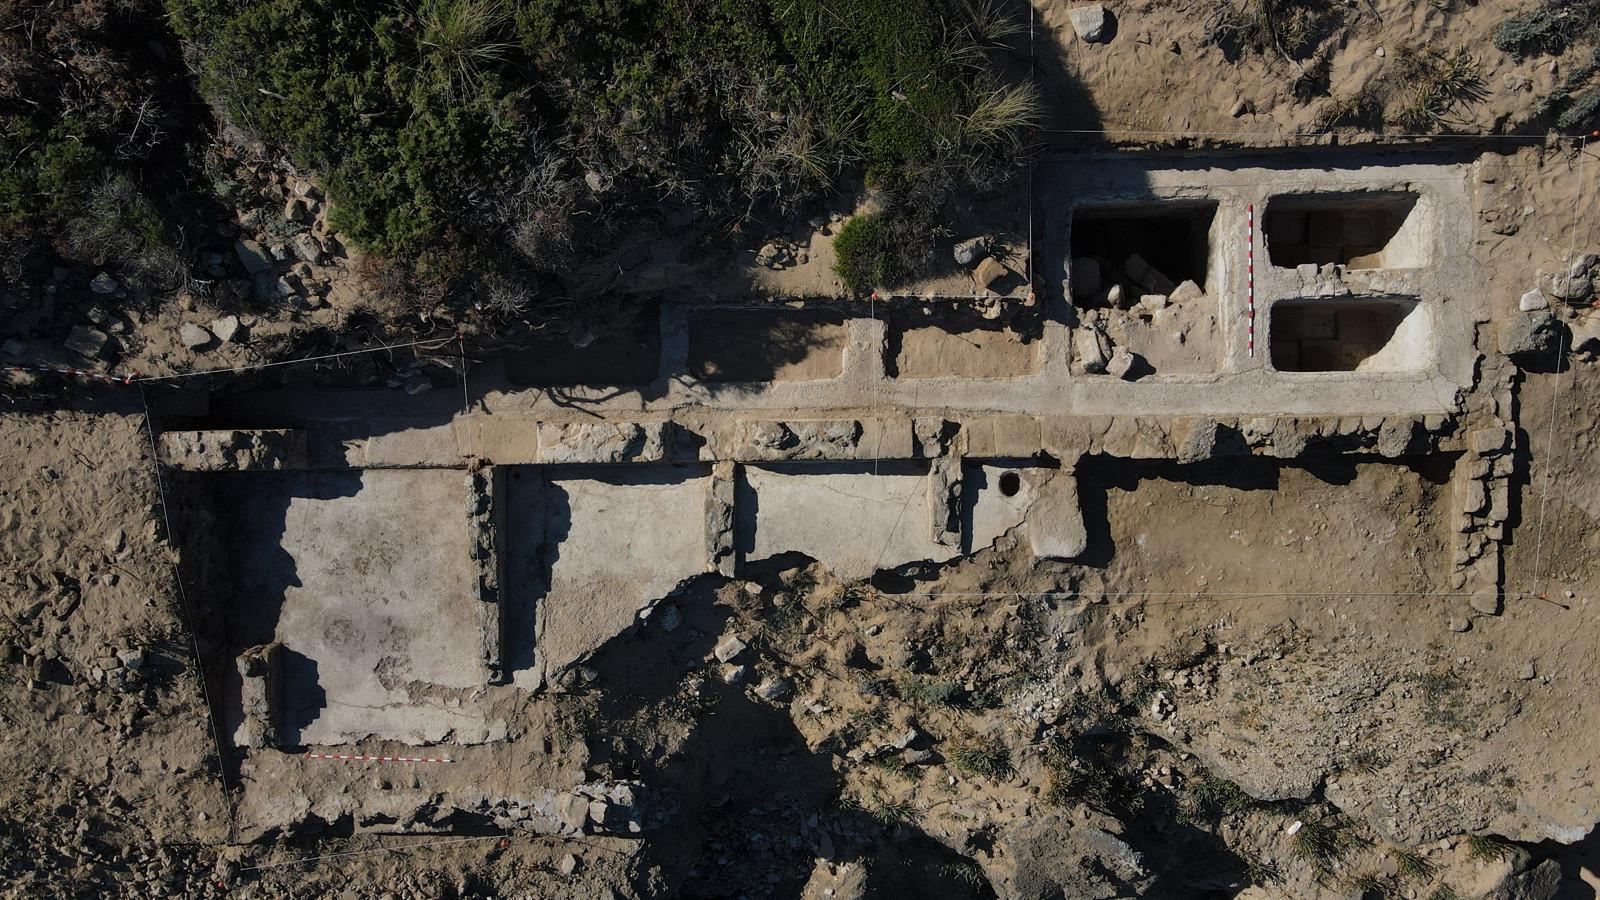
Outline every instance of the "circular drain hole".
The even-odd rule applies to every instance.
[[[1015,496],[1019,491],[1021,486],[1020,477],[1016,472],[1005,472],[999,477],[998,484],[1000,490],[1003,495],[1008,497]]]

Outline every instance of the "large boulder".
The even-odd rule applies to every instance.
[[[1561,324],[1549,310],[1518,311],[1509,315],[1502,321],[1498,334],[1500,351],[1522,367],[1549,367],[1555,364],[1558,344],[1562,339]]]

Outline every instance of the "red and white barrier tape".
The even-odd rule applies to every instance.
[[[313,759],[353,761],[403,762],[410,763],[450,763],[454,761],[448,758],[427,758],[355,755],[308,752],[306,756]]]
[[[1254,344],[1256,311],[1255,304],[1254,273],[1254,206],[1250,203],[1247,208],[1247,349],[1249,357],[1254,358]]]

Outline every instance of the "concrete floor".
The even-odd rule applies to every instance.
[[[513,473],[506,548],[510,611],[507,654],[516,685],[534,688],[634,625],[654,602],[670,594],[682,581],[706,571],[705,510],[711,480],[708,467],[690,464],[616,467],[554,467],[543,471],[521,466]]]
[[[479,626],[471,592],[463,473],[451,470],[369,470],[248,475],[228,478],[217,489],[230,500],[228,528],[235,595],[227,609],[227,628],[234,651],[276,639],[284,644],[284,742],[292,745],[349,744],[370,736],[413,743],[485,741],[504,731],[462,700],[484,682],[476,660]]]
[[[919,560],[942,561],[955,557],[960,548],[938,544],[931,537],[927,468],[919,463],[887,461],[881,463],[789,464],[744,467],[737,500],[739,543],[746,562],[758,562],[787,552],[801,553],[820,561],[842,579],[865,579],[881,568],[891,568]]]

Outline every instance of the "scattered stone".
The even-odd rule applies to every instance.
[[[1532,680],[1536,678],[1537,674],[1536,666],[1533,660],[1529,660],[1522,665],[1518,677],[1522,680]]]
[[[984,236],[970,238],[956,244],[953,249],[953,256],[956,263],[963,266],[971,266],[987,255],[988,238]]]
[[[1522,294],[1519,303],[1519,309],[1524,312],[1548,309],[1548,302],[1541,290],[1536,287]]]
[[[1068,16],[1078,37],[1087,43],[1101,43],[1110,41],[1113,23],[1112,17],[1104,4],[1096,3],[1070,9]]]
[[[99,358],[104,351],[109,340],[109,336],[100,330],[81,326],[72,326],[63,345],[65,349],[86,358],[95,359]]]
[[[672,632],[681,624],[682,618],[681,611],[674,605],[668,605],[662,609],[660,617],[660,626],[663,631]]]
[[[243,716],[241,732],[246,746],[260,748],[276,746],[280,736],[279,731],[282,719],[281,657],[282,645],[275,642],[245,649],[236,660],[236,667],[240,677],[240,700]]]
[[[1129,255],[1123,266],[1123,270],[1130,280],[1142,288],[1146,293],[1170,295],[1176,286],[1166,275],[1153,267],[1138,254],[1134,253]]]
[[[1098,261],[1089,257],[1077,257],[1070,260],[1069,267],[1069,279],[1073,300],[1087,300],[1092,298],[1102,290],[1102,274]]]
[[[993,285],[1008,275],[1010,271],[1007,267],[992,257],[985,257],[977,266],[973,273],[974,281],[979,288],[985,290],[991,290]]]
[[[1124,347],[1118,347],[1113,353],[1110,360],[1106,363],[1105,368],[1106,373],[1126,380],[1135,380],[1137,376],[1136,368],[1139,361],[1138,355]]]
[[[1587,275],[1574,276],[1568,273],[1559,273],[1552,276],[1549,283],[1551,294],[1560,299],[1568,301],[1583,301],[1592,295],[1594,288],[1593,283]]]
[[[1171,303],[1180,304],[1204,298],[1205,292],[1194,281],[1186,279],[1177,286],[1168,296]]]
[[[304,199],[299,197],[291,196],[286,201],[283,213],[284,219],[290,222],[301,223],[309,222],[311,218],[309,209]]]
[[[181,327],[179,336],[182,344],[191,349],[199,349],[211,343],[214,339],[212,333],[202,326],[192,323],[186,323]]]
[[[232,342],[241,337],[242,326],[238,315],[230,315],[212,322],[209,328],[219,341],[226,343]]]
[[[759,265],[770,268],[775,267],[779,260],[782,252],[778,246],[774,243],[768,242],[761,247],[757,252],[756,257],[756,261]]]
[[[309,233],[302,233],[292,237],[291,244],[295,255],[305,262],[314,265],[322,263],[325,259],[324,250],[318,239]]]
[[[785,699],[792,693],[794,686],[793,681],[786,677],[767,678],[755,689],[757,696],[766,701],[773,702]]]
[[[160,434],[160,454],[163,462],[174,468],[190,471],[279,470],[305,466],[307,453],[305,432],[284,429],[247,431],[216,430],[208,431],[167,431]]]
[[[1498,335],[1500,351],[1520,364],[1547,365],[1552,363],[1560,335],[1560,323],[1547,309],[1508,315],[1502,323]]]
[[[930,750],[922,749],[906,749],[901,752],[901,757],[904,762],[909,765],[918,765],[930,763],[933,759],[934,754]]]
[[[722,678],[725,683],[731,685],[737,685],[742,683],[746,680],[748,673],[748,667],[744,665],[736,665],[725,667],[722,673]]]
[[[1105,334],[1095,327],[1088,326],[1074,329],[1073,334],[1074,363],[1076,368],[1087,374],[1098,374],[1104,372],[1110,356],[1110,343]]]
[[[120,286],[116,279],[107,273],[101,272],[92,279],[89,286],[94,293],[105,295],[115,293]]]
[[[1167,295],[1161,294],[1146,294],[1141,297],[1137,305],[1141,310],[1152,314],[1166,308],[1169,304],[1169,299]]]
[[[1234,103],[1230,110],[1229,115],[1234,118],[1239,118],[1245,115],[1251,111],[1251,106],[1248,101],[1241,98]]]
[[[558,864],[558,869],[561,874],[566,876],[570,876],[576,873],[579,867],[579,862],[576,856],[572,852],[564,855]]]
[[[264,272],[271,268],[272,261],[269,255],[259,243],[253,240],[242,240],[235,245],[235,252],[241,263],[249,274],[254,275]]]
[[[730,634],[722,639],[714,648],[714,655],[719,662],[730,663],[744,652],[749,645],[736,634]]]

